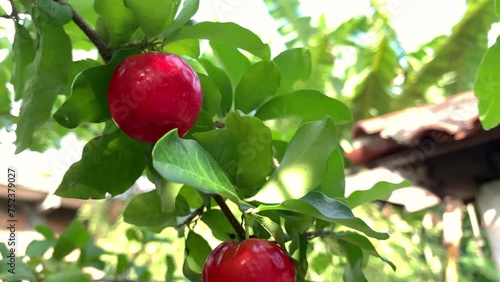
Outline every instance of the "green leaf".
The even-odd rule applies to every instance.
[[[36,231],[42,235],[47,239],[54,239],[55,237],[54,231],[48,226],[44,225],[37,225],[35,228]]]
[[[312,65],[311,64],[311,54],[309,50],[304,48],[297,48],[295,49],[290,49],[283,52],[273,59],[273,61],[279,69],[281,74],[281,81],[279,89],[277,92],[281,94],[284,93],[288,93],[295,90],[295,83],[299,81],[307,82],[311,74]]]
[[[406,180],[399,183],[391,183],[383,181],[377,182],[373,187],[368,190],[362,190],[355,191],[346,198],[350,207],[353,208],[365,203],[377,200],[381,200],[384,201],[388,199],[394,191],[411,185],[411,182]]]
[[[189,137],[193,135],[194,133],[203,132],[209,131],[213,129],[213,120],[212,116],[208,113],[206,111],[202,110],[196,120],[194,125],[190,130],[185,136],[185,137]]]
[[[74,128],[85,122],[99,123],[108,120],[110,117],[107,101],[107,89],[112,75],[115,69],[126,57],[139,53],[139,50],[120,50],[115,52],[111,61],[109,64],[86,69],[77,76],[72,86],[72,94],[58,110],[53,116],[59,124],[68,128]],[[123,111],[128,111],[128,107],[123,107]]]
[[[165,45],[175,41],[186,39],[207,39],[209,40],[227,44],[247,51],[265,60],[269,60],[270,56],[270,49],[269,45],[263,43],[260,38],[249,30],[242,27],[234,23],[229,22],[225,23],[215,22],[204,22],[191,26],[185,26],[179,29],[164,40]]]
[[[212,250],[210,246],[204,238],[198,234],[193,231],[190,231],[186,239],[185,243],[187,256],[186,258],[190,269],[198,273],[201,273],[205,262],[208,256]]]
[[[26,248],[26,255],[30,257],[30,259],[37,258],[41,258],[49,249],[55,245],[57,241],[54,239],[50,239],[48,240],[34,240],[30,242]]]
[[[273,237],[283,250],[286,250],[285,241],[285,235],[281,226],[269,218],[255,214],[250,215]]]
[[[26,80],[29,76],[29,73],[27,73],[27,68],[30,63],[34,61],[35,55],[36,50],[34,41],[27,29],[21,25],[16,23],[15,26],[15,34],[13,43],[12,47],[13,61],[13,66],[11,82],[13,86],[15,94],[15,99],[16,101],[22,98]]]
[[[320,185],[327,171],[328,159],[337,145],[337,131],[334,123],[328,116],[321,121],[307,123],[300,127],[288,145],[280,165],[262,188],[253,199],[266,203],[278,203],[288,199],[299,198],[303,196],[313,189]]]
[[[165,281],[173,281],[174,279],[174,274],[176,269],[176,265],[175,260],[173,255],[167,254],[166,257],[166,262],[165,262],[167,269],[165,275]]]
[[[500,0],[495,0],[495,11],[497,16],[500,16]]]
[[[211,209],[203,214],[201,219],[210,229],[212,233],[215,238],[221,241],[227,241],[232,240],[236,237],[235,230],[229,222],[227,218],[221,210]]]
[[[312,216],[318,219],[348,227],[359,231],[370,237],[378,239],[385,239],[390,238],[388,234],[374,231],[364,222],[360,219],[355,217],[348,206],[340,201],[332,199],[317,191],[311,191],[305,196],[299,199],[293,199],[287,200],[277,205],[269,205],[263,204],[258,207],[258,211],[275,210],[279,210],[290,211]]]
[[[94,5],[95,10],[100,16],[97,25],[101,25],[101,28],[95,27],[101,36],[106,40],[110,47],[114,48],[125,44],[129,42],[139,25],[134,15],[134,13],[125,6],[123,0],[95,0]]]
[[[179,56],[187,56],[191,58],[198,58],[200,54],[200,50],[199,41],[194,39],[188,39],[186,40],[182,40],[174,42],[164,47],[163,50],[165,52],[175,54]]]
[[[273,148],[273,155],[275,159],[279,162],[281,162],[282,159],[286,150],[286,148],[288,144],[287,142],[279,140],[272,140]]]
[[[77,248],[83,248],[89,243],[92,238],[90,234],[84,225],[80,221],[75,219],[70,225],[60,236],[54,248],[53,257],[58,260],[60,260]]]
[[[203,90],[203,103],[202,108],[208,115],[213,116],[218,112],[221,104],[221,94],[214,80],[207,76],[203,74],[197,73]]]
[[[237,147],[238,159],[235,183],[238,188],[243,189],[254,188],[259,187],[265,183],[266,179],[272,168],[272,135],[271,130],[258,119],[250,116],[240,116],[238,112],[233,112],[226,118],[226,128],[236,136],[237,142]]]
[[[2,261],[2,265],[0,268],[0,279],[3,281],[11,281],[15,282],[22,281],[36,281],[39,279],[39,275],[33,268],[33,267],[25,263],[20,259],[18,259],[15,264],[15,273],[11,273],[7,272],[10,266]]]
[[[350,243],[359,247],[365,252],[368,254],[379,258],[386,263],[391,266],[391,268],[395,271],[396,271],[396,267],[392,262],[387,259],[383,257],[378,253],[373,245],[369,240],[369,239],[357,233],[351,232],[336,232],[338,233],[334,233],[334,235],[338,240],[342,240]]]
[[[485,130],[490,130],[496,127],[500,124],[500,111],[497,110],[500,108],[500,83],[500,67],[498,63],[500,59],[500,36],[494,45],[490,47],[484,56],[483,60],[480,65],[477,75],[474,91],[475,95],[478,99],[479,116],[482,126]]]
[[[306,273],[309,267],[308,258],[308,251],[309,243],[305,235],[295,231],[292,235],[292,241],[290,247],[289,253],[293,255],[294,260],[293,261],[297,272],[296,275],[298,281],[306,281],[305,279]]]
[[[389,37],[385,36],[381,41],[376,50],[368,49],[362,53],[363,57],[369,60],[370,70],[362,81],[355,87],[354,92],[355,97],[352,104],[352,108],[354,119],[358,120],[372,117],[371,111],[376,110],[376,114],[382,114],[390,112],[391,108],[391,103],[394,98],[392,87],[395,79],[398,74],[398,59],[397,55],[390,45]]]
[[[4,258],[11,254],[10,253],[9,249],[8,249],[6,244],[4,242],[0,243],[0,253],[2,254],[2,258]]]
[[[171,181],[188,185],[202,192],[219,194],[237,203],[239,202],[235,189],[227,176],[219,165],[215,160],[200,144],[193,140],[187,140],[179,138],[176,128],[161,138],[156,144],[153,150],[153,164],[155,168],[161,176]]]
[[[62,4],[52,0],[37,0],[37,6],[40,10],[40,15],[43,20],[47,23],[53,25],[61,26],[71,21],[73,17],[73,12],[70,6]]]
[[[181,189],[183,185],[182,184],[174,183],[164,179],[155,172],[156,178],[155,176],[154,182],[162,204],[162,213],[169,213],[174,212],[175,208],[176,200],[177,196]]]
[[[25,81],[26,85],[24,90],[23,99],[18,120],[16,133],[17,137],[16,142],[16,153],[20,153],[32,144],[34,132],[40,128],[50,117],[53,105],[57,96],[64,87],[66,83],[69,70],[71,66],[72,56],[71,51],[72,49],[70,40],[62,27],[46,25],[42,28],[40,40],[35,59],[26,72],[31,76]]]
[[[221,69],[217,67],[209,60],[201,58],[197,60],[202,64],[210,78],[212,78],[218,87],[221,94],[221,103],[219,112],[219,116],[223,117],[227,115],[227,113],[231,110],[233,99],[233,92],[231,83],[229,78],[227,74]]]
[[[162,203],[157,191],[155,190],[149,192],[137,195],[133,198],[127,206],[123,214],[125,222],[135,225],[140,226],[163,226],[168,225],[173,222],[175,225],[176,219],[174,213],[166,213],[162,212]]]
[[[352,121],[352,115],[349,109],[346,105],[339,101],[314,90],[300,90],[291,93],[274,97],[257,109],[255,116],[263,120],[270,120],[279,118],[298,117],[304,122],[322,119],[325,115],[329,115],[336,123],[347,122]]]
[[[278,30],[278,32],[289,40],[286,44],[287,47],[291,47],[298,43],[305,45],[310,43],[310,38],[314,35],[318,33],[317,29],[310,24],[311,17],[301,17],[300,1],[296,0],[291,1],[289,0],[266,0],[264,1],[267,5],[269,13],[277,22],[284,23]]]
[[[253,65],[245,71],[235,90],[235,108],[244,112],[244,113],[248,113],[260,106],[265,101],[273,95],[275,95],[280,85],[280,77],[281,79],[280,71],[274,63],[269,61],[262,61]]]
[[[100,199],[105,198],[106,192],[114,196],[122,193],[129,189],[141,175],[146,165],[146,155],[148,151],[147,145],[129,137],[119,130],[117,132],[97,137],[93,139],[85,145],[82,154],[82,159],[71,166],[66,173],[55,194],[62,197],[67,197],[84,199],[93,198]]]
[[[129,261],[126,255],[124,254],[118,254],[117,257],[117,262],[115,274],[118,275],[122,275],[128,267],[129,265]]]
[[[168,37],[174,32],[185,25],[196,13],[198,9],[199,5],[199,0],[186,0],[184,1],[183,2],[183,7],[179,14],[175,19],[158,37],[160,38],[164,38]]]
[[[193,134],[193,138],[214,158],[230,179],[232,183],[236,183],[236,177],[238,166],[238,161],[239,157],[238,150],[238,140],[234,133],[226,129],[222,129],[220,130],[214,130],[203,132]]]
[[[347,259],[347,264],[344,273],[343,278],[345,282],[368,282],[362,270],[363,264],[363,253],[360,247],[343,240],[339,240],[339,243]]]
[[[47,282],[65,282],[69,281],[76,282],[90,282],[91,280],[88,274],[83,274],[80,270],[68,269],[67,270],[63,270],[55,273],[48,276],[42,281]]]
[[[215,56],[228,75],[233,86],[237,85],[242,77],[244,72],[249,68],[251,64],[249,59],[236,48],[226,44],[215,42],[210,42],[209,44],[214,52]]]
[[[320,186],[316,190],[321,192],[327,196],[331,198],[345,198],[345,183],[344,162],[342,153],[337,149],[333,151],[328,160],[328,168],[325,176]]]
[[[80,73],[89,68],[95,67],[100,65],[101,64],[96,61],[91,59],[86,59],[84,60],[74,61],[71,66],[71,68],[68,74],[68,79],[64,89],[61,92],[67,96],[70,96],[71,94],[73,83],[75,79]]]
[[[196,272],[190,268],[187,257],[184,260],[182,271],[185,278],[192,282],[202,282],[202,275],[200,272]]]
[[[453,75],[453,82],[446,87],[448,91],[444,94],[450,95],[472,89],[478,82],[474,80],[483,55],[488,46],[488,34],[492,24],[497,22],[499,18],[495,15],[494,0],[469,1],[467,10],[459,22],[452,27],[451,35],[445,40],[433,51],[434,55],[433,58],[417,71],[408,73],[403,89],[403,93],[399,97],[398,105],[405,106],[414,106],[416,100],[425,100],[425,94],[430,87],[437,84],[438,86],[443,87],[438,83],[445,75]],[[486,127],[492,126],[487,123]]]
[[[179,0],[123,0],[125,7],[129,9],[135,17],[136,20],[144,32],[149,37],[153,37],[157,35],[162,31],[164,27],[172,22],[176,14]]]

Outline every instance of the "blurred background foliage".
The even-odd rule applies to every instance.
[[[405,51],[393,27],[387,1],[371,0],[371,13],[349,19],[339,26],[330,27],[324,17],[315,22],[302,14],[301,2],[297,0],[264,0],[270,14],[281,26],[278,31],[286,41],[287,48],[306,47],[310,49],[313,62],[312,76],[300,86],[320,90],[344,102],[352,109],[355,121],[423,103],[440,101],[445,97],[473,88],[476,70],[488,45],[488,33],[493,23],[498,20],[494,14],[493,0],[468,0],[465,14],[454,26],[449,34],[439,36],[424,44],[417,50]],[[382,255],[387,257],[396,264],[399,269],[395,272],[381,261],[373,260],[364,271],[369,281],[443,281],[446,254],[442,243],[441,206],[415,214],[406,214],[398,207],[376,203],[358,207],[355,211],[356,215],[363,218],[377,229],[390,231],[391,239],[387,241],[373,242]],[[182,281],[183,247],[183,234],[169,228],[158,235],[147,230],[129,226],[122,221],[121,216],[111,221],[106,216],[107,201],[103,201],[98,204],[85,206],[81,211],[80,218],[86,222],[95,244],[105,252],[101,257],[106,266],[102,269],[112,278],[117,273],[132,271],[131,277],[164,281]],[[461,246],[460,273],[461,281],[496,281],[494,266],[489,259],[489,248],[476,243],[466,215],[463,222],[464,234]],[[311,281],[341,281],[345,260],[332,254],[340,252],[334,241],[314,240],[309,252],[310,271],[308,276]],[[11,45],[6,37],[0,38],[0,48],[3,55],[0,64],[0,129],[11,132],[16,121],[18,108],[9,83],[12,67]],[[51,121],[38,131],[31,150],[42,152],[48,148],[58,148],[63,137],[71,132],[86,142],[101,131],[100,125],[91,125],[70,130],[62,127]],[[71,22],[65,26],[74,43],[75,53],[81,50],[95,52],[84,34]],[[96,16],[90,1],[75,1],[68,1],[87,19],[94,24]],[[341,125],[343,139],[349,139],[351,124]],[[203,231],[203,223],[199,222],[197,227]],[[205,228],[204,235],[211,236]]]
[[[43,262],[54,270],[91,267],[86,270],[103,279],[114,281],[125,279],[129,281],[188,281],[183,275],[185,228],[167,228],[158,234],[147,228],[142,228],[124,223],[119,209],[126,205],[110,199],[87,204],[82,207],[76,220],[83,223],[86,228],[76,233],[72,231],[73,236],[82,237],[90,235],[92,238],[77,256],[70,255],[72,261],[61,261],[53,257]],[[364,205],[353,211],[376,229],[389,231],[392,237],[387,241],[372,241],[378,251],[397,265],[396,273],[382,261],[373,257],[366,256],[364,273],[368,281],[443,281],[446,262],[446,252],[442,242],[442,226],[441,222],[442,206],[411,214],[405,214],[401,207],[378,202]],[[330,237],[324,235],[321,239],[317,238],[311,240],[307,252],[309,269],[307,277],[308,281],[326,282],[341,281],[346,263],[338,243]],[[459,272],[460,281],[497,281],[495,267],[491,260],[488,246],[482,246],[474,237],[471,231],[469,217],[463,216],[464,235],[461,244],[461,254]],[[192,222],[191,227],[214,247],[219,243],[202,220]],[[29,259],[28,264],[39,263],[39,258],[34,257]],[[40,247],[40,243],[32,243],[31,251]]]

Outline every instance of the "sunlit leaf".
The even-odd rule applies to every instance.
[[[307,123],[300,127],[288,145],[282,160],[278,169],[274,172],[266,183],[253,199],[266,203],[278,203],[288,199],[299,198],[303,196],[316,187],[321,184],[327,170],[328,161],[329,157],[337,145],[337,131],[334,123],[329,117],[325,117],[323,120],[314,122]]]
[[[496,43],[492,45],[485,55],[477,73],[476,83],[474,91],[475,95],[478,99],[479,116],[482,126],[486,131],[497,127],[500,123],[500,111],[498,110],[500,107],[500,82],[500,67],[498,63],[500,59],[500,42],[498,38]]]

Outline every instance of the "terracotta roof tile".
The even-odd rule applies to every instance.
[[[472,91],[467,91],[447,98],[443,103],[422,105],[364,120],[359,121],[353,126],[352,136],[354,139],[354,150],[346,155],[354,164],[364,164],[382,156],[388,155],[404,148],[407,148],[417,144],[423,139],[427,137],[432,137],[439,133],[443,136],[448,136],[442,141],[463,139],[482,130],[481,126],[478,120],[477,100]]]

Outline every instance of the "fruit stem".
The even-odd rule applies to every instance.
[[[213,195],[213,197],[216,202],[219,206],[226,217],[236,232],[240,240],[244,240],[246,237],[246,233],[244,229],[233,214],[225,202],[225,200],[219,195]]]

